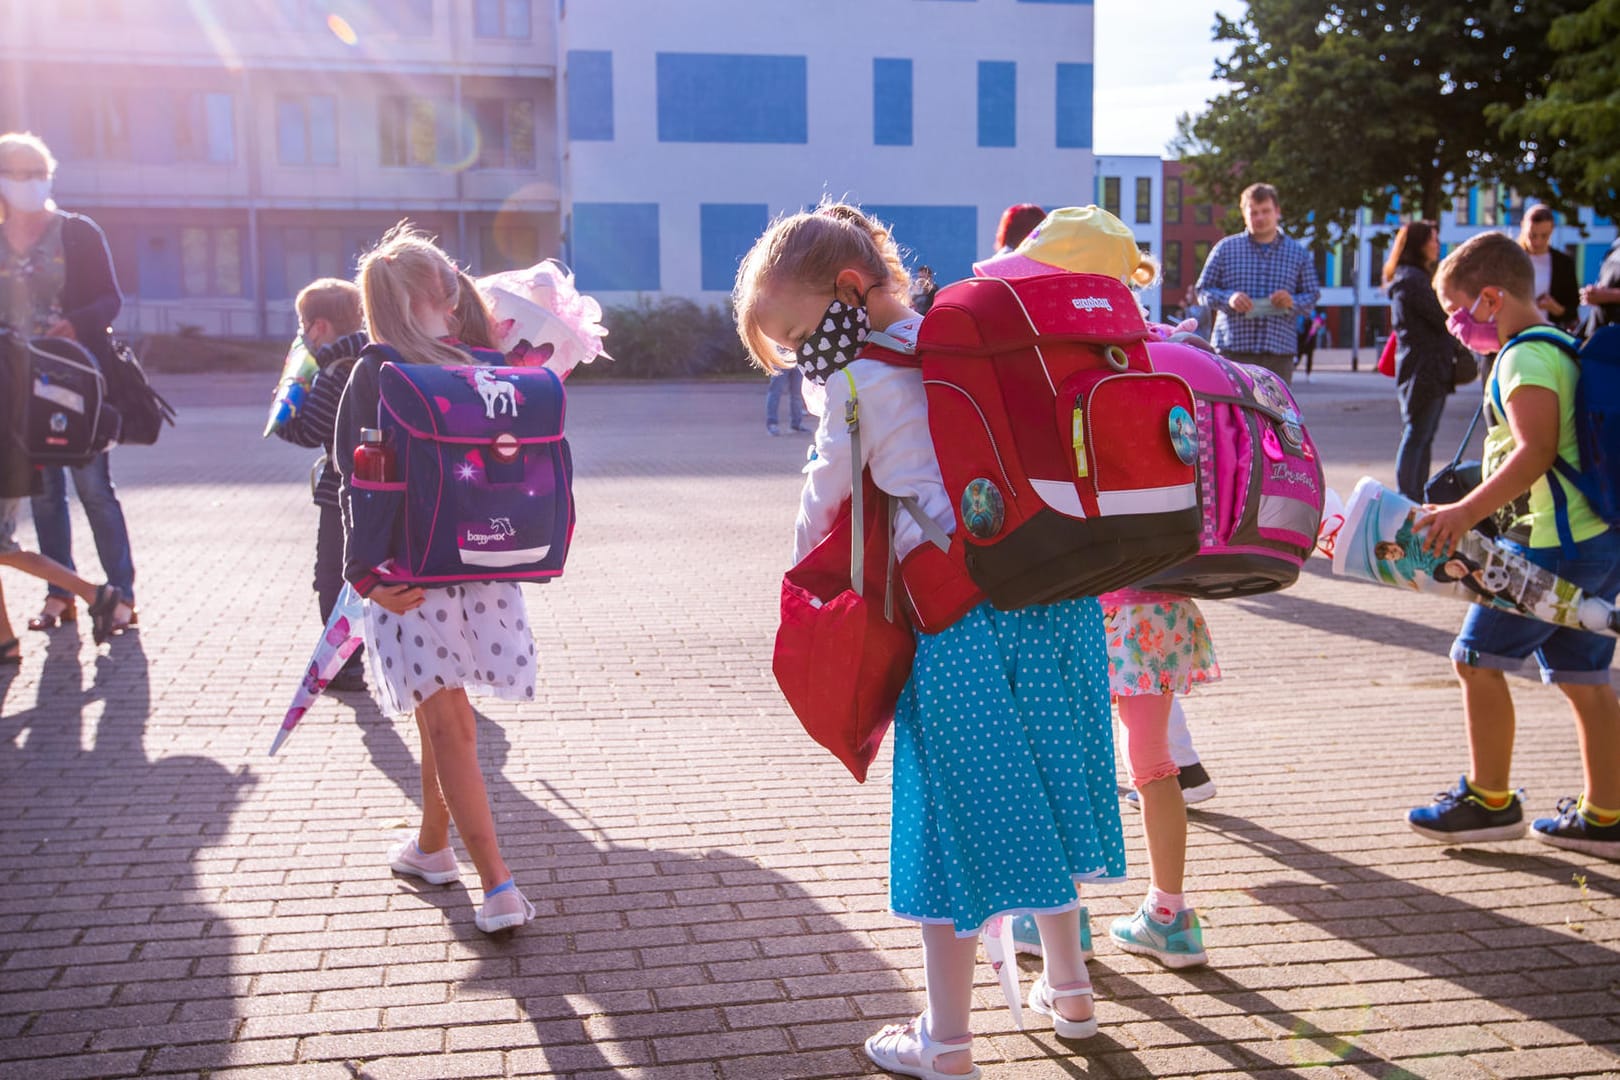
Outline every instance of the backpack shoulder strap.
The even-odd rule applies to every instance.
[[[857,355],[856,359],[872,359],[895,366],[906,367],[921,367],[921,359],[914,344],[880,331],[869,333]]]

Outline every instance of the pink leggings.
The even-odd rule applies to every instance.
[[[1138,789],[1149,783],[1178,775],[1180,770],[1172,756],[1169,734],[1169,718],[1173,695],[1167,693],[1158,695],[1124,696],[1116,698],[1124,733],[1125,755],[1132,783]]]

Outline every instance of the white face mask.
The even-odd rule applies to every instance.
[[[45,209],[51,197],[51,181],[47,179],[19,180],[11,178],[0,178],[0,198],[9,208],[22,213],[36,213]]]

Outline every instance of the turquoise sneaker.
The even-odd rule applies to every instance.
[[[1110,937],[1117,946],[1126,952],[1152,957],[1168,967],[1177,969],[1200,965],[1208,962],[1202,939],[1201,926],[1195,910],[1190,908],[1181,911],[1172,923],[1166,925],[1153,920],[1144,903],[1132,916],[1115,920],[1110,927]]]
[[[1038,929],[1033,915],[1027,914],[1016,917],[1013,921],[1012,930],[1015,952],[1039,956],[1043,955]],[[1080,937],[1081,948],[1083,959],[1090,960],[1093,955],[1093,946],[1088,909],[1082,905],[1079,909]]]

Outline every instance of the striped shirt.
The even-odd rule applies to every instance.
[[[1314,309],[1320,289],[1312,257],[1303,244],[1279,232],[1272,242],[1260,245],[1247,232],[1223,238],[1211,251],[1195,286],[1200,300],[1217,311],[1212,341],[1216,351],[1295,356],[1299,347],[1294,321],[1296,314]],[[1293,311],[1271,316],[1239,316],[1229,307],[1232,294],[1242,292],[1257,304],[1263,304],[1278,290],[1288,291],[1293,299]]]
[[[339,479],[331,463],[332,447],[339,404],[355,359],[369,341],[364,331],[343,336],[316,351],[318,368],[302,407],[284,426],[279,434],[286,441],[299,446],[322,449],[324,453],[318,463],[320,471],[312,493],[316,505],[338,507]]]

